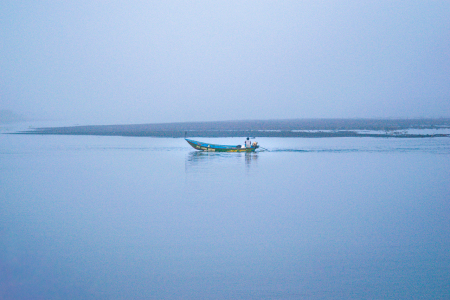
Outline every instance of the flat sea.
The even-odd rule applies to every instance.
[[[450,299],[450,138],[259,138],[258,143],[267,150],[256,153],[198,153],[182,139],[130,137],[32,135],[0,134],[0,299]],[[212,144],[243,144],[244,138],[208,138]]]

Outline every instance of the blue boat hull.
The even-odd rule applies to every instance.
[[[242,147],[239,145],[234,146],[226,145],[209,144],[188,139],[185,139],[194,149],[202,151],[219,152],[254,152],[260,146],[256,145],[255,147],[248,148]]]

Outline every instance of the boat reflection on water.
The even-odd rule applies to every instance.
[[[248,169],[257,162],[258,156],[257,152],[244,152],[238,153],[216,152],[198,151],[194,151],[187,154],[185,164],[186,168],[186,172],[204,172],[208,173],[213,170],[217,168],[226,169],[231,168],[241,170],[244,165]]]
[[[245,153],[245,162],[248,167],[253,163],[257,163],[256,162],[258,158],[258,154],[256,153]]]

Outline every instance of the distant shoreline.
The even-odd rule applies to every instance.
[[[37,128],[31,130],[16,132],[11,134],[65,135],[127,136],[146,137],[170,137],[174,138],[191,137],[288,137],[316,138],[333,137],[371,137],[404,138],[446,137],[450,128],[450,118],[442,118],[438,119],[308,119],[286,120],[258,120],[236,121],[165,123],[153,124],[118,125],[97,125]],[[412,129],[431,129],[437,131],[437,133],[427,134],[407,133]],[[438,129],[446,129],[446,133],[440,134]]]

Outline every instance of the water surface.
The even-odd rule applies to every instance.
[[[259,153],[197,153],[182,139],[117,137],[0,135],[0,299],[339,299],[409,299],[413,298],[444,299],[450,297],[450,221],[450,138],[403,139],[378,138],[345,138],[311,139],[266,138],[257,140],[267,150]],[[211,143],[241,144],[244,139],[210,138]]]

